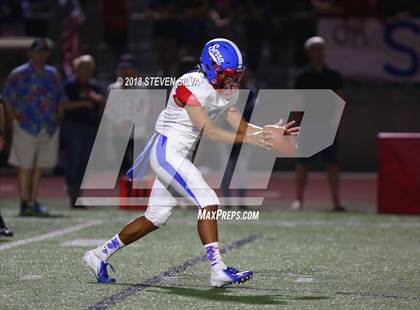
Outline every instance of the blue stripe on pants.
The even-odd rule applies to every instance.
[[[198,201],[194,194],[189,187],[187,183],[183,178],[175,169],[166,159],[166,151],[167,137],[163,135],[160,135],[157,143],[156,150],[156,155],[158,162],[162,168],[170,174],[185,190],[195,202],[200,209],[202,207],[201,206]]]

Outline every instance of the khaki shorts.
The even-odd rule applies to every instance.
[[[12,165],[18,167],[31,169],[36,168],[51,168],[55,167],[57,163],[59,140],[59,130],[58,128],[50,138],[44,127],[39,134],[35,136],[30,134],[23,129],[15,122],[12,135],[12,143],[8,162]]]

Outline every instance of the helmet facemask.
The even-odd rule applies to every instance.
[[[213,62],[213,68],[217,76],[213,79],[212,84],[214,88],[227,94],[232,92],[234,90],[240,88],[240,82],[245,70],[244,67],[238,69],[228,68],[222,69],[217,63]]]

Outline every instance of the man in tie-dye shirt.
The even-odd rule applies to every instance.
[[[49,39],[39,38],[34,40],[30,47],[28,62],[14,69],[5,82],[3,93],[3,97],[14,124],[12,142],[9,159],[9,163],[18,168],[18,180],[21,203],[21,215],[46,215],[48,211],[37,202],[38,187],[42,176],[42,170],[46,168],[53,168],[57,161],[59,132],[58,127],[58,121],[64,99],[63,90],[58,72],[55,68],[46,64],[52,45]]]

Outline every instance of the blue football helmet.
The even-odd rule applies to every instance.
[[[242,58],[242,54],[236,44],[229,40],[222,38],[219,38],[208,41],[204,47],[200,59],[200,66],[207,79],[212,86],[216,88],[238,88],[245,69]]]

